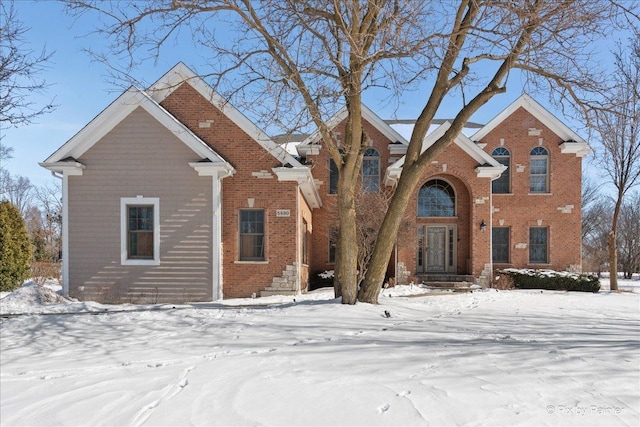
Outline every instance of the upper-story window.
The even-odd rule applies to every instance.
[[[545,148],[538,146],[533,149],[530,154],[530,193],[549,193],[549,159],[548,152]]]
[[[451,217],[455,216],[455,193],[451,185],[443,180],[436,179],[426,182],[420,189],[418,195],[418,217]]]
[[[369,148],[365,151],[362,166],[362,192],[379,192],[380,172],[380,156],[377,150]]]
[[[329,194],[338,194],[338,168],[336,164],[332,158],[329,158],[329,189],[328,187]]]
[[[508,168],[502,173],[500,177],[492,182],[492,193],[497,194],[506,194],[510,193],[510,152],[506,148],[502,147],[498,147],[492,152],[492,157],[501,164]]]

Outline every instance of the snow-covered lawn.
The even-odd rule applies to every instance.
[[[621,287],[635,292],[566,293],[562,292],[480,290],[467,294],[408,296],[424,291],[417,286],[385,290],[378,306],[362,304],[351,307],[340,305],[326,289],[293,298],[276,297],[190,305],[110,306],[93,303],[42,303],[42,288],[26,286],[0,300],[0,312],[56,312],[1,318],[0,422],[3,426],[26,425],[167,425],[171,426],[202,425],[560,425],[640,426],[640,281],[621,281]]]

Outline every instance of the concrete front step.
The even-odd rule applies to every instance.
[[[475,283],[475,277],[471,275],[440,274],[418,274],[417,277],[420,280],[425,284],[433,282],[464,282]]]
[[[279,289],[270,289],[268,288],[260,292],[260,296],[263,297],[281,295],[289,296],[298,295],[299,293],[298,291]]]
[[[423,282],[424,285],[431,288],[469,288],[474,283],[459,281],[461,282],[451,282],[447,281],[449,282]]]

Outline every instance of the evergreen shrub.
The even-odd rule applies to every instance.
[[[19,211],[14,205],[7,201],[2,201],[0,204],[0,291],[8,292],[20,287],[30,274],[31,246],[25,223]]]
[[[533,289],[556,290],[570,291],[591,292],[598,292],[600,288],[599,280],[596,276],[549,270],[517,269],[506,269],[502,270],[498,270],[497,273],[511,278],[515,287],[519,289]]]

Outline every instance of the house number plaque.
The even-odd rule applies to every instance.
[[[277,209],[276,212],[276,217],[290,217],[291,215],[291,214],[290,210],[286,209]]]

